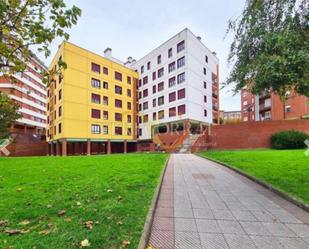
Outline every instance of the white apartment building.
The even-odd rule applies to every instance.
[[[185,29],[137,61],[130,59],[125,65],[130,66],[139,72],[140,76],[138,91],[138,131],[139,139],[144,140],[152,139],[152,133],[167,124],[173,129],[183,129],[186,123],[195,124],[206,124],[219,123],[219,61],[215,53],[210,50],[202,43],[201,38],[196,36],[189,29]]]
[[[32,57],[26,68],[24,72],[15,74],[13,78],[6,78],[2,76],[0,78],[0,92],[4,92],[8,94],[20,107],[19,111],[22,115],[22,117],[16,121],[13,127],[15,131],[20,130],[24,132],[31,132],[31,133],[44,135],[46,126],[46,112],[47,94],[46,85],[42,81],[42,77],[40,73],[41,72],[46,70],[45,66],[36,57]]]

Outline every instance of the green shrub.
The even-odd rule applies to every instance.
[[[306,146],[304,142],[305,140],[309,138],[309,136],[305,133],[293,130],[288,130],[290,131],[284,131],[273,134],[271,138],[271,142],[272,148],[277,149],[298,149],[305,148]]]

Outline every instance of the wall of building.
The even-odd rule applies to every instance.
[[[271,135],[277,132],[288,130],[298,130],[309,134],[309,120],[279,120],[275,121],[253,122],[244,122],[236,124],[231,124],[216,126],[212,126],[210,131],[209,142],[209,148],[214,149],[239,149],[262,148],[266,148],[270,147],[270,141]]]

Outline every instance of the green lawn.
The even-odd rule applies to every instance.
[[[145,220],[160,174],[167,159],[168,154],[130,154],[126,155],[67,157],[0,158],[0,248],[29,249],[56,249],[79,248],[80,242],[86,239],[91,243],[90,248],[100,249],[107,248],[137,248]],[[8,231],[16,230],[22,233],[9,236]]]
[[[297,199],[309,205],[309,156],[304,156],[304,150],[268,150],[247,150],[225,151],[212,151],[199,153],[200,155],[220,161],[258,178],[259,179],[287,193]]]

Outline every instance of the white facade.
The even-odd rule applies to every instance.
[[[158,124],[183,120],[190,120],[208,123],[213,123],[213,81],[214,74],[217,78],[218,66],[219,62],[217,57],[201,42],[200,38],[195,36],[190,30],[185,29],[139,60],[131,64],[132,68],[138,71],[140,75],[139,93],[140,97],[138,103],[140,108],[138,113],[140,118],[139,129],[139,139],[151,139],[151,127]],[[169,95],[175,92],[176,96],[175,101],[169,102]],[[169,65],[175,62],[175,69],[169,72]],[[161,68],[165,68],[163,76],[159,77],[158,73]],[[169,82],[175,76],[176,83],[170,87]],[[164,97],[164,104],[159,105],[158,101],[160,97]],[[158,85],[164,83],[164,90],[158,91]],[[159,112],[164,110],[164,118],[159,119]],[[170,115],[170,110],[174,113],[171,108],[176,108],[176,115]],[[180,82],[181,74],[184,74],[185,81]],[[180,112],[183,112],[183,105],[186,113],[179,114],[178,109],[180,106]],[[158,64],[158,56],[161,56],[161,62]],[[145,77],[148,77],[148,83],[145,83]],[[145,90],[148,91],[148,95],[143,94]],[[178,98],[178,92],[179,91],[182,98]],[[185,46],[180,50],[182,42]],[[153,73],[157,74],[153,80]],[[153,90],[154,86],[156,89],[155,93]],[[183,91],[185,91],[185,96],[183,97]],[[155,107],[152,101],[156,102]],[[155,112],[156,118],[153,117]],[[148,102],[148,109],[146,103]]]

